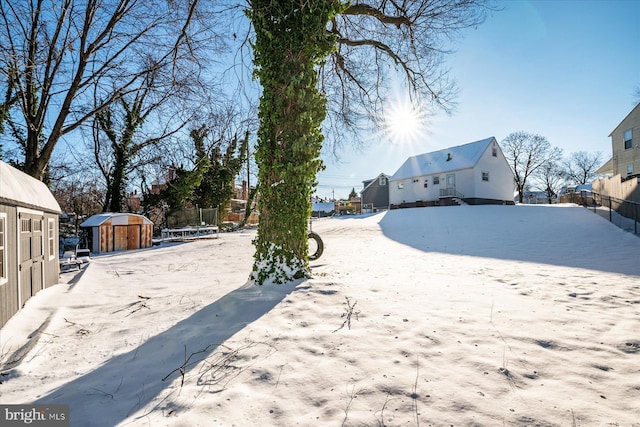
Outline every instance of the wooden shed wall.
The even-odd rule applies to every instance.
[[[99,226],[99,232],[99,252],[101,253],[106,252],[110,252],[114,250],[113,243],[113,227],[111,221],[112,220],[108,220]]]
[[[112,220],[107,220],[98,227],[98,234],[99,242],[97,246],[94,242],[94,252],[97,248],[98,253],[126,250],[145,248],[152,246],[153,228],[153,224],[145,223],[144,218],[132,215],[127,217],[127,224],[118,225],[114,225]]]

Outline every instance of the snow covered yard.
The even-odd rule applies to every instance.
[[[269,425],[419,426],[534,426],[640,426],[640,239],[579,206],[532,206],[472,206],[406,209],[373,215],[322,220],[313,224],[325,241],[324,256],[312,264],[314,278],[278,287],[245,286],[252,262],[254,232],[228,233],[213,241],[201,241],[97,257],[75,284],[62,284],[39,293],[0,331],[1,360],[6,363],[32,332],[45,322],[30,341],[38,340],[20,361],[2,370],[0,389],[2,403],[70,403],[72,425],[226,426]]]

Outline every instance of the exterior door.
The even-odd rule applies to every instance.
[[[127,238],[128,236],[127,245],[127,249],[131,250],[132,249],[140,249],[141,226],[137,225],[129,225],[127,228]]]
[[[114,235],[114,245],[113,250],[115,251],[126,250],[128,247],[127,243],[128,237],[128,226],[124,225],[113,225],[114,232],[113,237]]]
[[[456,186],[455,178],[455,174],[447,174],[446,177],[446,181],[447,191],[448,195],[455,196],[456,194],[455,188]]]
[[[43,289],[44,248],[43,245],[43,218],[41,214],[36,214],[21,212],[19,216],[20,243],[19,256],[20,296],[20,307],[32,296]]]

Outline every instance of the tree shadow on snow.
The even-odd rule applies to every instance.
[[[270,311],[304,281],[297,281],[282,285],[258,286],[248,284],[231,292],[165,331],[149,339],[132,351],[113,357],[97,368],[39,398],[34,404],[70,404],[70,425],[95,426],[112,426],[121,422],[157,397],[180,375],[178,370],[185,362],[185,357],[192,355],[185,371],[195,368],[198,362],[205,359],[223,343],[246,326]],[[169,376],[175,369],[177,373]],[[162,380],[169,375],[167,381]]]
[[[637,255],[640,250],[640,239],[632,234],[625,232],[581,206],[508,206],[480,205],[475,206],[441,207],[401,209],[387,212],[379,223],[383,234],[392,240],[423,251],[547,264],[640,276],[640,265],[637,261]]]

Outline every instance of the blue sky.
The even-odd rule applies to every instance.
[[[610,133],[634,107],[635,88],[640,86],[640,0],[509,0],[499,2],[503,10],[494,13],[478,28],[467,31],[450,46],[455,52],[447,57],[447,67],[460,90],[455,111],[450,116],[440,112],[427,120],[427,133],[415,142],[402,144],[373,135],[361,149],[346,148],[341,151],[339,163],[327,156],[325,160],[327,168],[318,175],[317,195],[321,197],[346,197],[353,187],[360,192],[363,180],[376,177],[381,172],[392,175],[409,156],[467,143],[493,136],[500,142],[510,133],[521,130],[545,136],[553,146],[562,148],[566,156],[575,151],[601,152],[605,161],[611,154]]]

